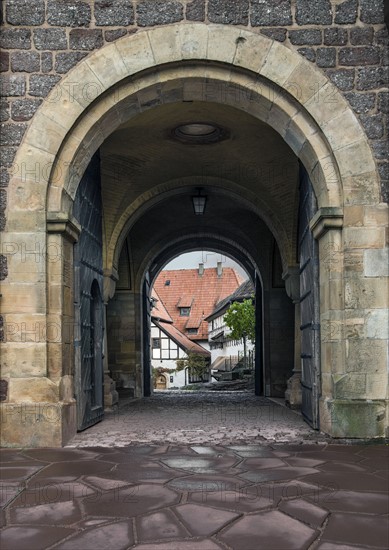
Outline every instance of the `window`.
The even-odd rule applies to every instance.
[[[188,334],[196,334],[198,333],[198,329],[196,328],[188,328],[187,331]]]
[[[155,349],[160,349],[161,345],[160,338],[153,338],[152,341],[152,348]]]
[[[190,314],[190,307],[180,307],[180,316],[183,316],[188,317]]]

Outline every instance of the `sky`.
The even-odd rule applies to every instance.
[[[194,252],[186,253],[179,256],[167,264],[164,269],[188,269],[197,268],[200,263],[204,263],[204,268],[216,268],[217,262],[221,261],[224,267],[232,267],[245,279],[249,278],[246,271],[236,262],[223,254],[207,251],[198,251]]]

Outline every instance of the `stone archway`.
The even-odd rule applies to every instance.
[[[13,247],[8,256],[8,278],[4,283],[4,291],[11,285],[17,298],[13,314],[6,314],[6,324],[20,326],[27,321],[39,329],[39,337],[26,337],[34,358],[23,377],[15,376],[12,367],[8,366],[9,390],[5,407],[10,410],[23,400],[38,404],[54,403],[58,411],[57,422],[52,422],[46,436],[36,426],[35,445],[61,444],[74,432],[74,406],[71,368],[63,371],[64,358],[71,347],[68,334],[71,317],[65,310],[65,290],[73,284],[68,268],[73,262],[72,247],[80,229],[72,218],[72,205],[81,177],[93,154],[108,135],[124,121],[139,112],[139,104],[147,109],[147,92],[152,99],[161,87],[184,81],[183,92],[194,98],[205,92],[196,88],[196,82],[213,81],[219,88],[227,83],[230,89],[245,92],[226,100],[270,125],[281,135],[305,166],[312,180],[320,210],[310,224],[320,243],[322,300],[321,317],[325,328],[322,339],[324,392],[321,403],[322,428],[333,435],[378,435],[384,432],[385,369],[381,366],[367,383],[368,362],[350,372],[346,366],[346,358],[362,346],[369,348],[371,338],[382,344],[384,339],[378,325],[387,322],[380,307],[371,308],[368,303],[360,305],[358,318],[346,309],[350,293],[371,283],[370,258],[377,258],[384,247],[384,228],[373,214],[379,207],[378,180],[373,156],[360,125],[345,100],[320,71],[285,46],[252,32],[218,25],[178,24],[140,32],[104,47],[81,62],[57,85],[31,121],[15,160],[7,212],[6,238]],[[33,268],[28,278],[18,270],[12,250],[24,248],[44,256],[48,260],[42,273]],[[20,344],[20,332],[7,342],[6,365],[19,365],[26,351]],[[6,429],[4,439],[12,443],[17,439]],[[345,266],[353,275],[352,281],[343,279]],[[48,337],[48,326],[55,327],[56,339]],[[358,346],[351,340],[354,329],[359,333]],[[30,310],[27,320],[24,307],[27,299]],[[352,419],[357,412],[359,420],[357,428]],[[109,276],[113,265],[104,265]],[[20,438],[27,437],[29,430],[27,426]],[[115,232],[120,234],[126,221]],[[344,217],[346,228],[342,231]]]

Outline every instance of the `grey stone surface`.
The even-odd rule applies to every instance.
[[[372,93],[363,93],[352,92],[344,94],[347,100],[348,100],[353,109],[357,113],[367,113],[372,110],[375,106],[375,100],[376,96]]]
[[[297,24],[302,25],[312,24],[331,25],[333,17],[332,14],[332,6],[330,0],[296,0],[296,20]]]
[[[208,18],[210,22],[224,24],[238,24],[247,25],[249,18],[249,0],[208,0]]]
[[[316,62],[319,67],[324,68],[331,68],[336,66],[336,48],[329,47],[316,48]]]
[[[376,24],[384,23],[384,2],[381,0],[360,0],[360,17],[361,21],[365,23]]]
[[[312,62],[315,62],[316,58],[316,53],[314,49],[312,48],[306,47],[302,47],[304,48],[298,48],[298,53],[305,57],[307,59]]]
[[[6,19],[9,24],[17,26],[19,25],[32,26],[41,25],[45,19],[45,0],[6,0]]]
[[[190,21],[205,21],[205,0],[189,0],[186,6],[186,19]]]
[[[103,26],[112,26],[121,25],[126,26],[134,24],[134,12],[131,0],[96,0],[94,3],[94,13],[96,25]]]
[[[1,189],[0,192],[0,210],[5,210],[5,209],[7,205],[7,192],[4,190],[6,189]]]
[[[70,49],[77,50],[85,50],[90,51],[99,48],[103,45],[103,35],[101,30],[97,29],[72,29],[69,34],[69,45]]]
[[[252,0],[251,3],[250,20],[252,26],[264,26],[287,25],[292,25],[291,0]]]
[[[388,91],[378,92],[378,110],[382,113],[388,114],[389,112],[389,93]]]
[[[369,27],[365,28],[361,27],[357,27],[350,30],[350,41],[352,45],[372,45],[374,36],[374,31],[373,27]]]
[[[62,50],[67,49],[67,38],[65,29],[59,28],[50,28],[48,29],[38,29],[34,30],[34,41],[35,47],[39,50]]]
[[[20,99],[16,100],[12,103],[11,110],[11,116],[13,120],[18,121],[26,121],[31,119],[42,102],[42,99]]]
[[[53,54],[50,52],[42,52],[41,57],[41,71],[44,73],[50,72],[53,68]]]
[[[0,77],[0,96],[7,97],[5,96],[15,97],[24,95],[26,91],[26,77],[23,75],[2,74]]]
[[[3,255],[0,255],[0,281],[4,280],[7,278],[8,274],[8,268],[7,257]]]
[[[328,70],[327,74],[331,81],[341,90],[345,91],[352,90],[354,86],[355,74],[355,69],[337,69],[333,70]]]
[[[62,74],[66,73],[73,67],[82,59],[88,54],[85,52],[69,52],[71,53],[65,52],[56,54],[55,71]]]
[[[143,0],[137,4],[136,12],[137,14],[137,24],[142,27],[147,26],[152,26],[173,23],[182,20],[183,16],[183,7],[181,3],[171,0],[164,1],[158,0]]]
[[[371,90],[383,87],[386,87],[389,79],[389,67],[365,67],[357,70],[357,75],[356,90]]]
[[[357,48],[346,47],[339,50],[339,64],[342,65],[353,66],[376,65],[380,63],[380,54],[378,48],[374,46],[362,46]]]
[[[9,146],[16,146],[20,144],[26,129],[26,124],[17,124],[3,123],[0,127],[1,132],[0,135],[0,145]]]
[[[10,177],[8,171],[3,168],[1,168],[0,171],[0,187],[7,187],[9,183]]]
[[[127,29],[115,29],[113,30],[106,30],[104,33],[104,37],[107,42],[112,42],[124,36],[128,33]]]
[[[47,7],[47,20],[50,25],[57,26],[79,27],[88,26],[91,20],[91,6],[88,2],[77,0],[66,0],[65,2],[62,0],[49,0]]]
[[[272,39],[276,40],[280,42],[284,42],[286,39],[287,30],[286,29],[278,28],[271,28],[267,29],[262,29],[260,33]]]
[[[381,180],[381,193],[382,201],[386,203],[389,203],[389,180]]]
[[[4,122],[8,120],[10,116],[10,106],[8,101],[4,99],[1,99],[0,102],[0,122]]]
[[[15,147],[2,146],[0,149],[0,165],[5,168],[9,168],[11,167],[16,154],[17,148]]]
[[[62,77],[55,75],[37,75],[31,75],[29,83],[29,95],[37,97],[46,97],[55,85]]]
[[[346,0],[335,6],[335,24],[352,24],[356,22],[358,6],[357,0]]]
[[[379,163],[378,166],[378,173],[379,171],[380,177],[384,180],[389,180],[389,162],[385,162],[383,163]]]
[[[11,61],[11,70],[15,72],[28,72],[28,73],[40,71],[40,54],[37,52],[29,51],[27,52],[12,52],[10,57]]]
[[[343,45],[347,44],[348,38],[348,33],[346,29],[341,27],[336,27],[334,28],[328,28],[324,29],[324,44],[331,46]]]
[[[31,49],[31,30],[27,29],[23,29],[3,28],[0,33],[0,48],[9,49]]]
[[[389,141],[385,140],[381,140],[383,141],[377,141],[373,142],[372,147],[375,157],[376,158],[380,160],[385,160],[389,159]]]
[[[289,36],[290,42],[294,45],[318,45],[322,44],[322,33],[320,29],[308,29],[304,30],[293,30],[289,31]]]
[[[5,72],[9,70],[9,62],[10,56],[9,52],[5,51],[0,51],[0,72]]]
[[[383,116],[379,114],[375,115],[360,115],[360,119],[362,123],[366,133],[367,137],[371,139],[381,139],[384,134],[384,129]]]

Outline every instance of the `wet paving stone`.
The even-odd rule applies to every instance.
[[[271,550],[306,550],[310,545],[318,536],[319,532],[284,514],[278,511],[270,511],[259,514],[255,514],[247,516],[239,520],[232,526],[223,531],[219,538],[231,547],[241,550],[252,550],[258,548],[265,548]]]
[[[349,543],[362,546],[371,549],[376,548],[385,549],[389,549],[389,521],[387,517],[379,516],[375,517],[367,515],[357,514],[352,515],[339,513],[336,513],[331,515],[321,540],[342,543]]]
[[[15,498],[10,506],[10,508],[42,505],[60,503],[73,500],[78,498],[82,498],[95,493],[91,488],[82,483],[77,482],[61,483],[51,483],[47,484],[44,480],[38,481],[32,479],[25,490],[21,492],[17,498]]]
[[[206,539],[200,540],[199,539],[195,541],[182,541],[176,542],[162,543],[142,544],[134,546],[134,550],[224,550],[225,547],[219,545],[210,539]]]
[[[33,526],[14,526],[6,528],[1,531],[1,550],[41,550],[50,546],[75,532],[74,530],[66,528],[46,526]]]
[[[55,546],[56,550],[105,550],[113,548],[113,543],[115,550],[125,550],[130,546],[134,544],[134,540],[132,526],[131,522],[127,521],[123,521],[112,524],[93,528],[72,537],[66,541],[60,544]]]
[[[196,491],[213,492],[217,492],[221,490],[233,490],[238,491],[248,483],[243,480],[239,480],[238,478],[223,476],[198,476],[194,475],[189,477],[183,477],[169,482],[168,486],[176,490],[192,492]]]
[[[190,536],[190,532],[180,523],[175,515],[170,510],[165,510],[163,511],[145,515],[137,520],[137,532],[139,540],[143,542],[147,542],[155,540],[182,538],[186,538]]]
[[[304,476],[311,474],[317,473],[317,470],[310,468],[282,467],[284,468],[276,468],[269,470],[257,470],[251,469],[251,470],[238,475],[240,477],[250,481],[258,483],[259,482],[289,480]]]
[[[250,492],[247,489],[243,488],[239,491],[223,490],[211,492],[212,491],[204,491],[191,493],[188,498],[188,501],[200,504],[214,506],[212,507],[231,510],[243,513],[253,512],[274,506],[275,504],[274,500],[264,497],[260,493]]]
[[[98,499],[84,499],[83,504],[86,513],[91,516],[97,516],[102,515],[110,517],[133,517],[155,510],[170,506],[179,502],[179,495],[175,492],[166,487],[162,487],[158,485],[147,484],[143,484],[101,494]]]
[[[321,471],[334,472],[366,472],[366,470],[363,466],[354,463],[350,464],[346,462],[339,462],[333,461],[335,462],[329,462],[319,465],[318,467]]]
[[[11,509],[10,520],[12,524],[31,524],[29,525],[41,524],[48,525],[46,524],[69,525],[81,520],[81,513],[75,501],[66,501],[64,502],[60,502],[24,507],[15,507]]]
[[[4,509],[0,515],[0,550],[268,550],[322,550],[379,549],[388,548],[387,534],[389,505],[387,476],[389,464],[384,446],[300,444],[289,445],[267,444],[245,445],[240,441],[224,446],[219,444],[161,445],[141,445],[116,448],[13,450],[1,454],[4,479],[0,487],[0,494]]]
[[[3,483],[3,481],[10,481],[15,480],[13,481],[25,480],[35,474],[45,466],[44,464],[37,466],[13,466],[8,463],[1,468],[1,475],[0,479]]]
[[[237,463],[236,457],[221,456],[220,458],[206,457],[208,458],[192,457],[180,457],[161,459],[164,464],[172,468],[197,473],[218,473],[224,471],[226,472]]]
[[[321,498],[321,503],[323,507],[331,511],[356,512],[377,515],[389,514],[389,498],[387,493],[375,493],[337,490],[336,488],[330,492],[323,492],[320,494]],[[307,495],[306,498],[311,501],[312,495]]]
[[[223,510],[219,510],[205,506],[194,504],[185,504],[175,508],[175,512],[177,513],[189,530],[194,536],[210,536],[218,531],[227,524],[239,517],[239,514]]]
[[[328,511],[302,499],[295,499],[293,500],[280,502],[278,509],[296,519],[300,520],[314,528],[321,526],[328,515]]]
[[[102,462],[87,460],[82,460],[75,462],[59,462],[45,467],[38,475],[34,477],[34,482],[45,478],[46,482],[59,483],[67,481],[74,481],[81,476],[91,474],[110,471],[113,467],[113,463]]]
[[[386,492],[388,491],[388,485],[379,478],[371,474],[357,472],[353,473],[339,472],[336,471],[332,472],[324,472],[306,476],[304,481],[318,485],[318,486],[335,488],[336,490],[345,489],[352,490],[356,488],[363,491]]]

